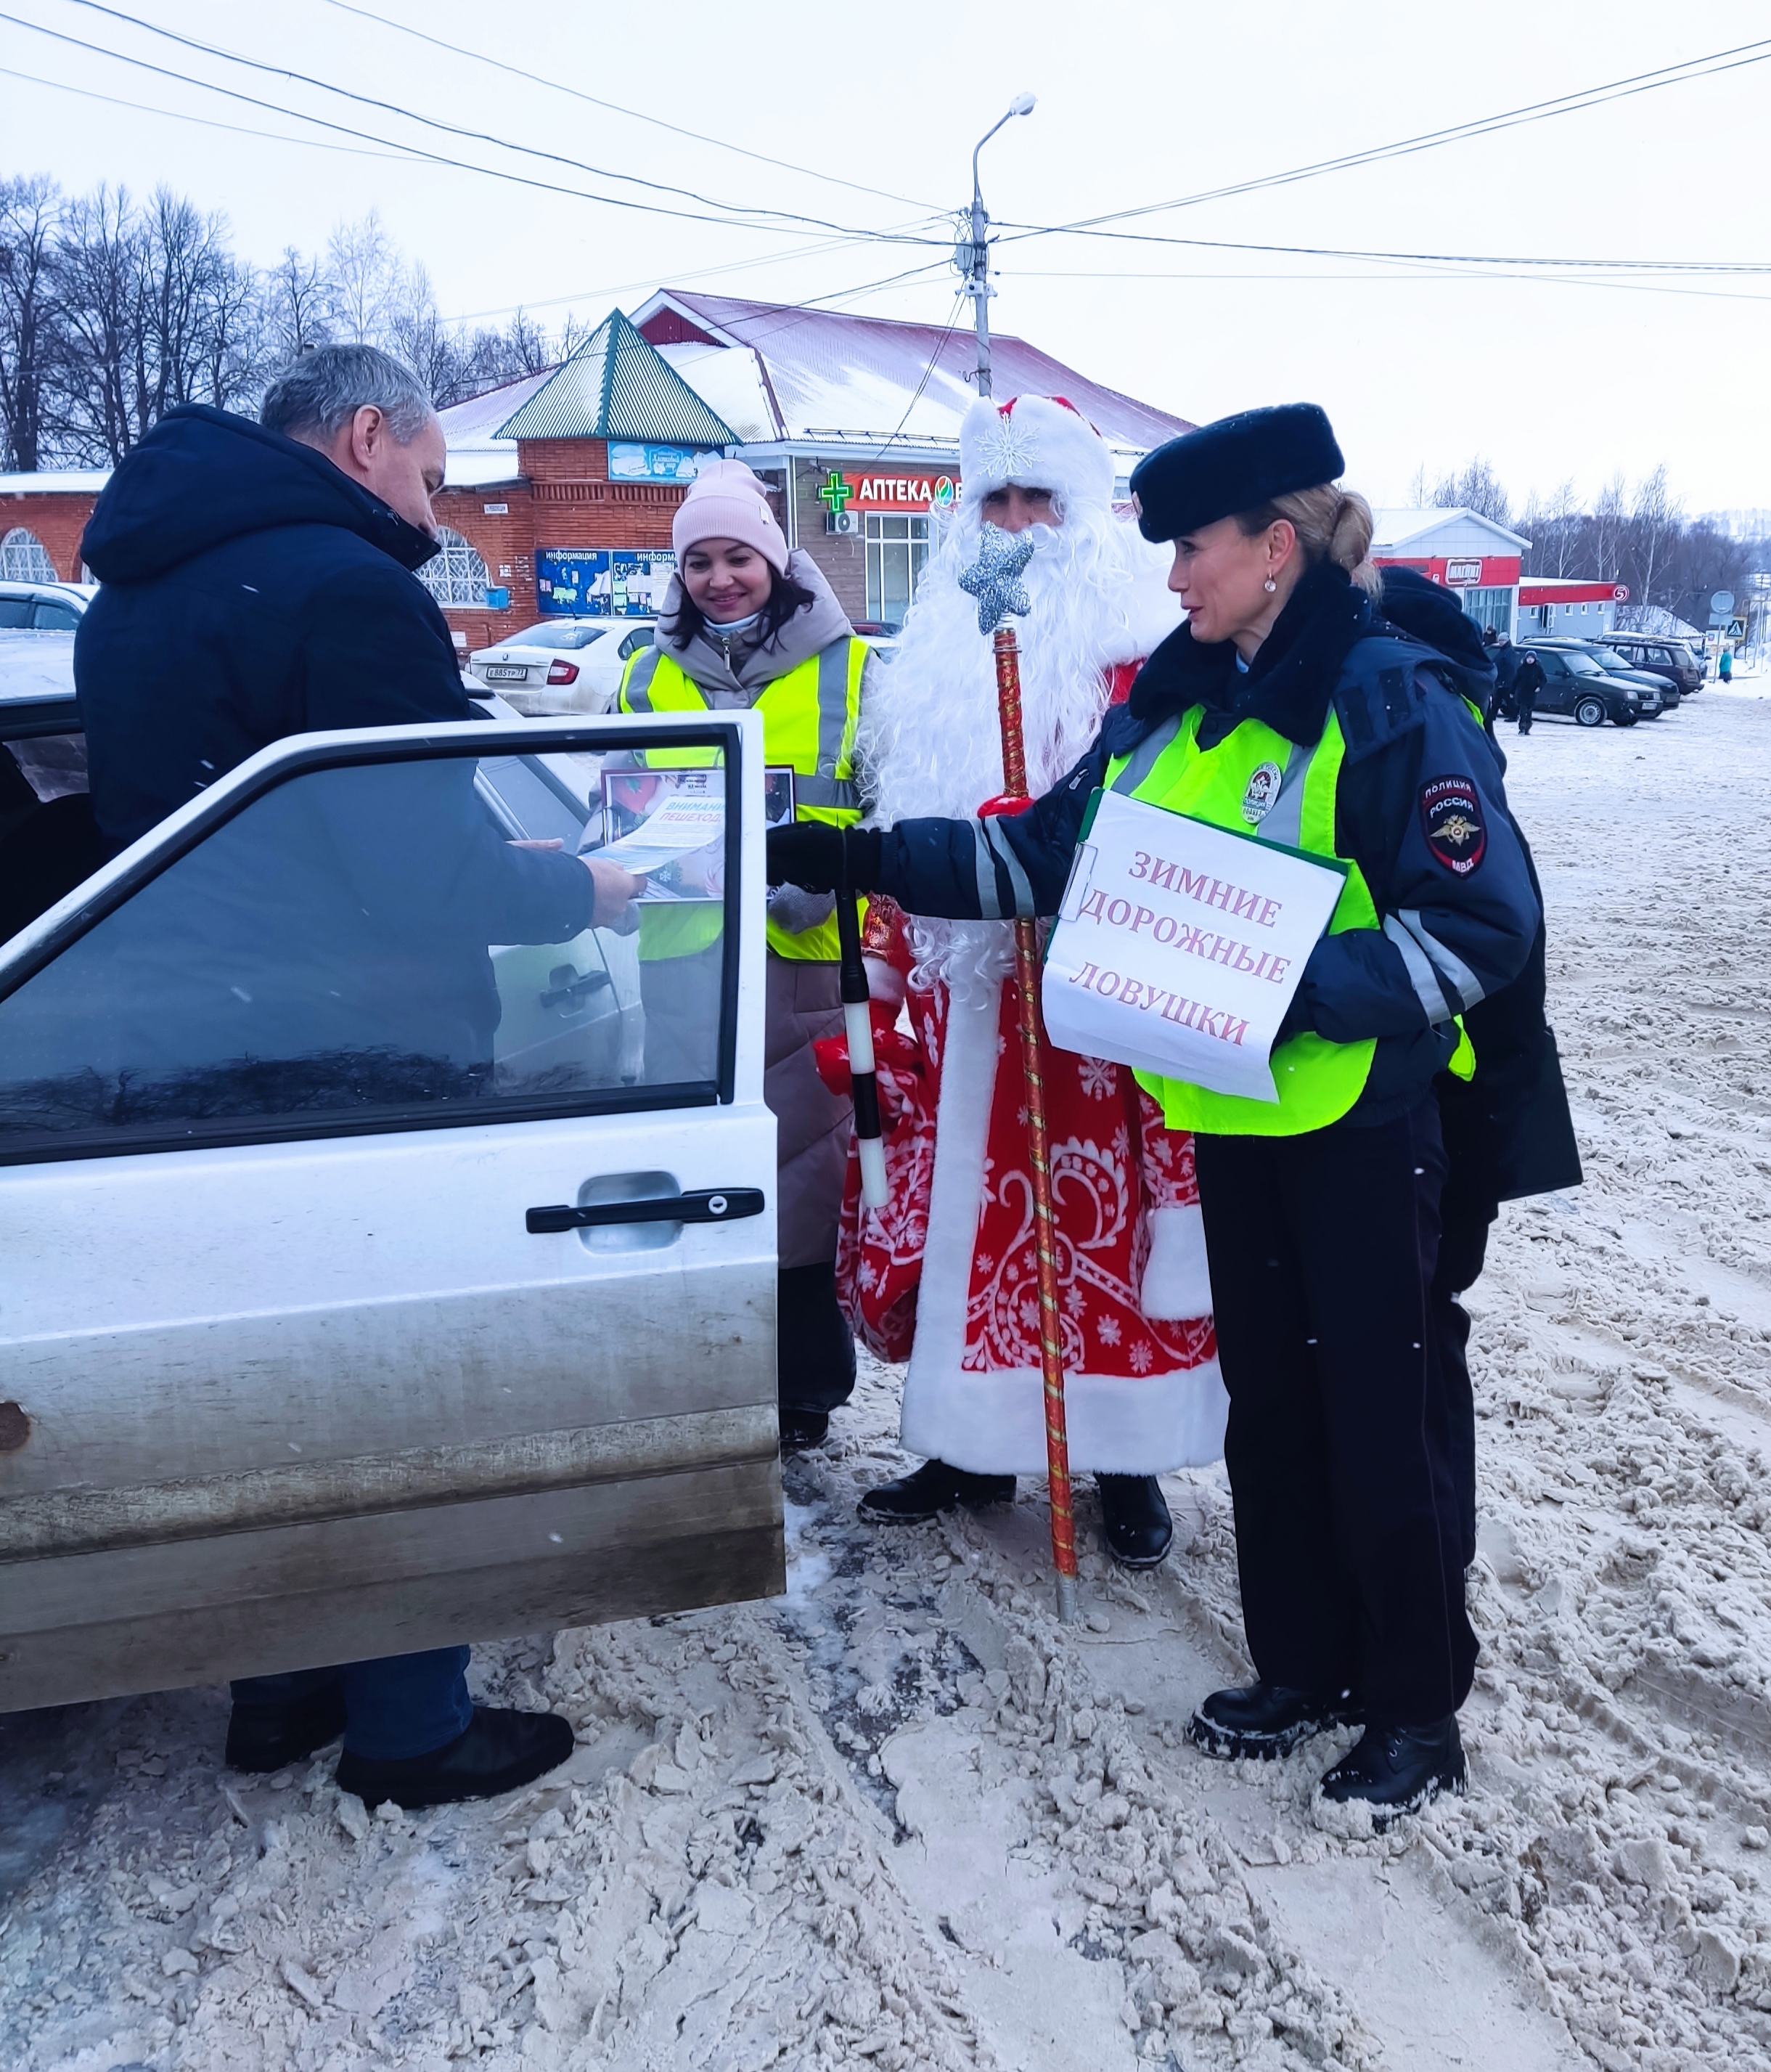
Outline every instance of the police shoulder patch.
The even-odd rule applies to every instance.
[[[1427,780],[1420,788],[1420,807],[1424,839],[1436,862],[1456,876],[1466,878],[1477,869],[1486,851],[1486,832],[1481,801],[1473,781],[1461,775],[1438,777]]]

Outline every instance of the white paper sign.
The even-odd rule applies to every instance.
[[[1057,1046],[1226,1093],[1272,1104],[1279,1098],[1269,1063],[1272,1045],[1312,948],[1329,920],[1345,880],[1341,872],[1272,846],[1112,792],[1103,793],[1075,859],[1045,962],[1042,999],[1047,1030]]]

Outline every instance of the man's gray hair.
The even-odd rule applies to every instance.
[[[265,428],[310,442],[316,434],[328,444],[363,406],[380,409],[398,445],[409,445],[434,415],[433,402],[421,381],[408,368],[387,353],[367,344],[326,344],[304,353],[274,377],[261,405],[260,422]]]

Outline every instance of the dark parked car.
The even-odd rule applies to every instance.
[[[1599,641],[1569,636],[1559,642],[1565,650],[1583,652],[1607,672],[1652,695],[1653,705],[1644,704],[1640,717],[1656,719],[1667,712],[1677,710],[1682,700],[1679,686],[1666,675],[1636,668],[1606,644]]]
[[[1659,685],[1645,688],[1649,680],[1631,681],[1609,672],[1579,643],[1551,639],[1518,642],[1518,652],[1536,654],[1546,679],[1535,699],[1535,715],[1568,715],[1583,726],[1597,727],[1609,720],[1619,726],[1629,726],[1660,710]],[[1517,717],[1510,696],[1498,703],[1498,715],[1506,719]]]
[[[1703,662],[1687,643],[1674,639],[1640,633],[1620,632],[1605,636],[1601,644],[1616,652],[1629,667],[1665,677],[1675,683],[1682,696],[1689,696],[1702,688],[1704,679]]]

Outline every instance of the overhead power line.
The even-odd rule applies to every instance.
[[[1214,251],[1244,251],[1262,254],[1432,265],[1690,273],[1757,274],[1771,273],[1771,261],[1682,261],[1551,257],[1388,251],[1185,237],[1161,233],[1099,233],[1127,241]]]
[[[462,47],[345,0],[324,0],[324,4],[513,77],[556,91],[585,104],[775,168],[910,207],[938,212],[936,205],[881,190],[814,168],[783,160],[701,131],[681,125],[624,104],[602,100],[561,80],[530,72],[483,51]]]
[[[1410,155],[1771,60],[1771,39],[1765,39],[1434,131],[1169,200],[1106,213],[1057,225],[1004,224],[1001,228],[1019,232],[1019,237],[1058,234],[1107,235],[1101,226],[1292,183],[1399,157]]]
[[[489,146],[600,179],[610,179],[697,203],[704,208],[723,210],[738,220],[770,219],[846,236],[882,236],[890,241],[931,242],[899,233],[882,233],[763,205],[731,204],[688,188],[579,161],[569,155],[442,120],[284,66],[252,58],[163,27],[97,0],[68,0],[66,3],[128,25],[186,49],[258,72],[298,84],[446,135]]]
[[[0,19],[62,43],[285,117],[402,153],[410,162],[437,165],[526,187],[636,212],[796,236],[813,236],[817,232],[780,222],[751,222],[742,218],[719,216],[573,187],[502,168],[483,166],[318,117],[208,81],[1,11]],[[933,242],[873,232],[844,232],[853,242]]]

